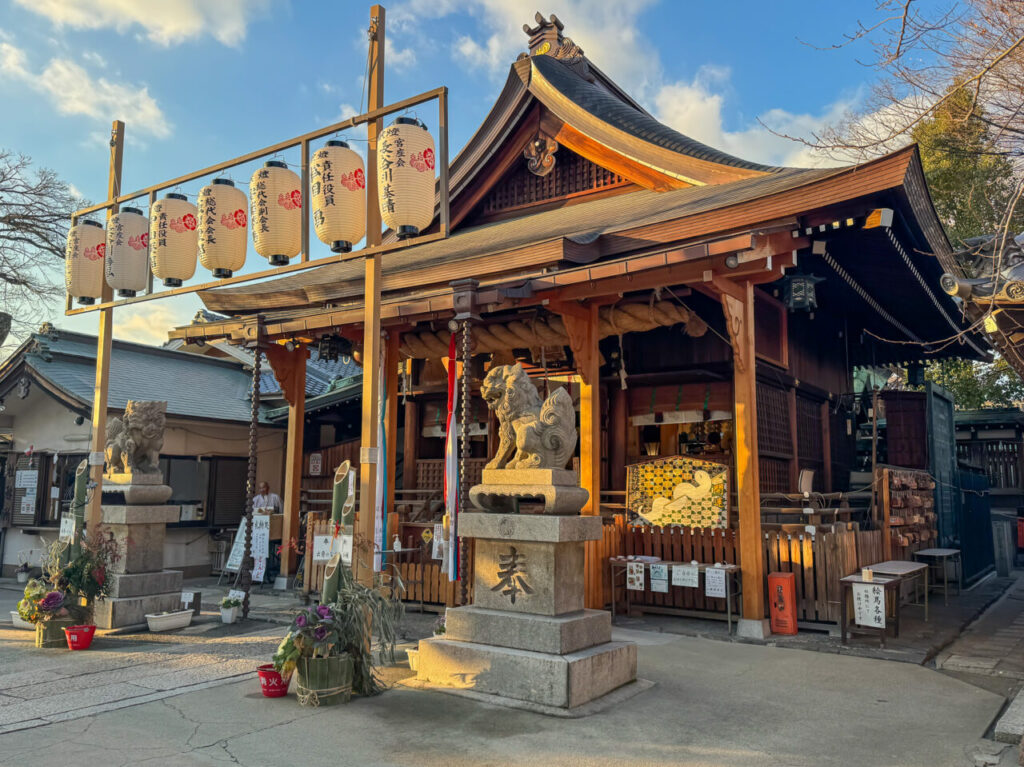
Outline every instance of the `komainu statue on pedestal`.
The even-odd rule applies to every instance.
[[[125,473],[150,474],[159,472],[159,457],[163,444],[167,403],[159,401],[133,401],[129,400],[123,418],[113,417],[108,420],[106,430],[106,456],[107,471],[111,473]]]
[[[482,384],[481,393],[489,408],[495,412],[498,420],[499,445],[495,457],[487,464],[486,469],[564,469],[575,449],[577,437],[574,406],[566,389],[558,388],[542,403],[539,393],[520,364],[494,367],[489,371]]]

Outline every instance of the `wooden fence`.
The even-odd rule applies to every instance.
[[[840,619],[840,578],[868,565],[883,561],[882,531],[859,531],[852,529],[838,529],[834,532],[800,533],[764,532],[764,556],[765,572],[793,572],[795,577],[797,617],[801,622],[834,623]],[[625,525],[624,520],[616,519],[615,529],[621,532],[623,539],[622,554],[656,556],[667,561],[688,562],[694,560],[704,563],[723,562],[740,565],[737,531],[675,527],[668,528]],[[630,598],[634,605],[643,607],[725,612],[725,600],[704,597],[702,589],[670,588],[669,593],[654,593],[647,582],[644,592],[634,592]],[[612,598],[607,580],[607,559],[604,563],[607,602]],[[617,596],[622,599],[621,584]]]
[[[423,553],[418,557],[414,554],[389,555],[389,559],[393,562],[404,588],[402,599],[407,602],[419,602],[438,607],[462,605],[460,582],[451,582],[441,567],[441,561],[430,559],[430,549],[420,538],[420,527],[400,532],[402,548],[423,547]],[[327,514],[309,514],[306,518],[306,552],[313,552],[313,537],[317,535],[332,535],[333,527]],[[304,590],[320,593],[325,579],[326,562],[313,562],[311,556],[306,558],[304,574],[305,584]],[[470,567],[465,576],[468,580],[468,599],[472,602],[472,547],[468,553]],[[398,525],[398,514],[390,514],[388,530],[393,532]],[[389,569],[382,575],[385,583],[390,582]],[[392,546],[394,534],[389,532],[388,548]],[[373,556],[365,553],[361,555],[356,552],[357,556]]]

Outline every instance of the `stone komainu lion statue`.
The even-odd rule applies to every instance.
[[[542,403],[539,393],[520,364],[492,367],[482,383],[481,394],[498,419],[499,446],[496,455],[487,465],[486,469],[564,469],[576,446],[577,434],[574,409],[571,397],[565,389],[559,387]]]
[[[128,401],[123,418],[114,417],[108,420],[106,430],[106,456],[107,470],[112,473],[134,472],[142,474],[158,472],[166,419],[166,402],[154,401]]]

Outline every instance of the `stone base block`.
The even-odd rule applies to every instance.
[[[771,635],[770,624],[767,619],[750,619],[740,618],[737,622],[736,636],[743,638],[761,640],[767,639]]]
[[[179,571],[173,570],[163,570],[159,572],[127,574],[111,574],[111,592],[109,596],[113,598],[139,597],[151,594],[162,594],[181,590],[183,574]]]
[[[515,540],[505,541],[478,538],[474,544],[474,565],[473,570],[474,604],[479,607],[501,611],[551,616],[578,612],[584,609],[584,542],[553,543]]]
[[[94,608],[94,621],[99,628],[107,629],[146,623],[146,614],[177,610],[181,607],[181,591],[134,597],[110,598],[97,602]]]
[[[602,537],[602,519],[597,516],[555,516],[516,514],[499,514],[474,512],[459,514],[459,533],[461,537],[556,543],[598,540]]]
[[[554,617],[513,613],[470,606],[447,609],[445,639],[470,642],[561,655],[578,651],[611,641],[611,629],[610,612],[587,610]]]
[[[579,479],[574,471],[566,469],[483,469],[481,480],[483,484],[579,486]]]
[[[102,503],[112,505],[158,505],[168,501],[173,493],[172,487],[161,484],[141,484],[113,485],[108,483],[103,485],[102,498]]]
[[[115,524],[129,525],[148,524],[166,524],[180,521],[180,505],[142,505],[104,504],[101,508],[101,522],[106,525]]]
[[[557,655],[443,639],[426,639],[419,642],[418,680],[440,686],[464,689],[568,710],[584,705],[636,679],[637,664],[636,645],[632,643],[610,642],[569,654]]]
[[[109,472],[104,474],[103,479],[103,483],[104,489],[116,489],[111,486],[118,485],[159,485],[163,484],[163,476],[162,472],[139,472],[130,471],[126,472]]]
[[[470,500],[476,508],[495,513],[512,513],[516,511],[518,502],[525,500],[532,502],[544,502],[543,514],[552,515],[578,515],[589,498],[589,492],[575,484],[567,485],[535,484],[505,484],[486,483],[472,486],[469,492]]]

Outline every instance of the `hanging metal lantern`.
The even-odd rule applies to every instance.
[[[399,239],[415,236],[431,224],[434,213],[435,182],[434,178],[435,160],[434,142],[423,123],[416,119],[400,117],[382,132],[377,161],[379,202],[383,223],[394,231]]]
[[[250,182],[250,198],[253,241],[257,252],[268,259],[272,266],[287,265],[290,258],[299,254],[301,249],[302,202],[301,181],[298,175],[288,169],[284,162],[271,160],[265,163],[264,167],[254,173]]]
[[[129,297],[147,288],[149,267],[148,259],[149,221],[140,209],[127,206],[111,217],[107,228],[105,270],[107,284],[117,291],[118,296]]]
[[[210,185],[203,187],[198,196],[199,224],[198,250],[199,260],[203,267],[210,269],[216,278],[227,278],[244,266],[246,255],[246,230],[248,221],[246,196],[242,191],[236,188],[230,179],[215,178]]]
[[[90,305],[97,299],[102,297],[104,273],[105,234],[102,224],[92,220],[85,220],[69,229],[65,261],[66,292],[75,298],[79,304]]]
[[[801,310],[812,311],[817,308],[816,293],[815,285],[825,279],[823,278],[807,274],[793,274],[783,277],[783,302],[790,311]]]
[[[198,233],[197,209],[183,194],[170,193],[152,206],[150,220],[150,240],[153,274],[168,287],[177,287],[194,275],[197,261]]]
[[[354,243],[359,242],[365,235],[366,211],[365,172],[362,158],[343,141],[332,140],[314,154],[310,166],[313,219],[316,234],[321,241],[330,246],[333,253],[351,252]]]

